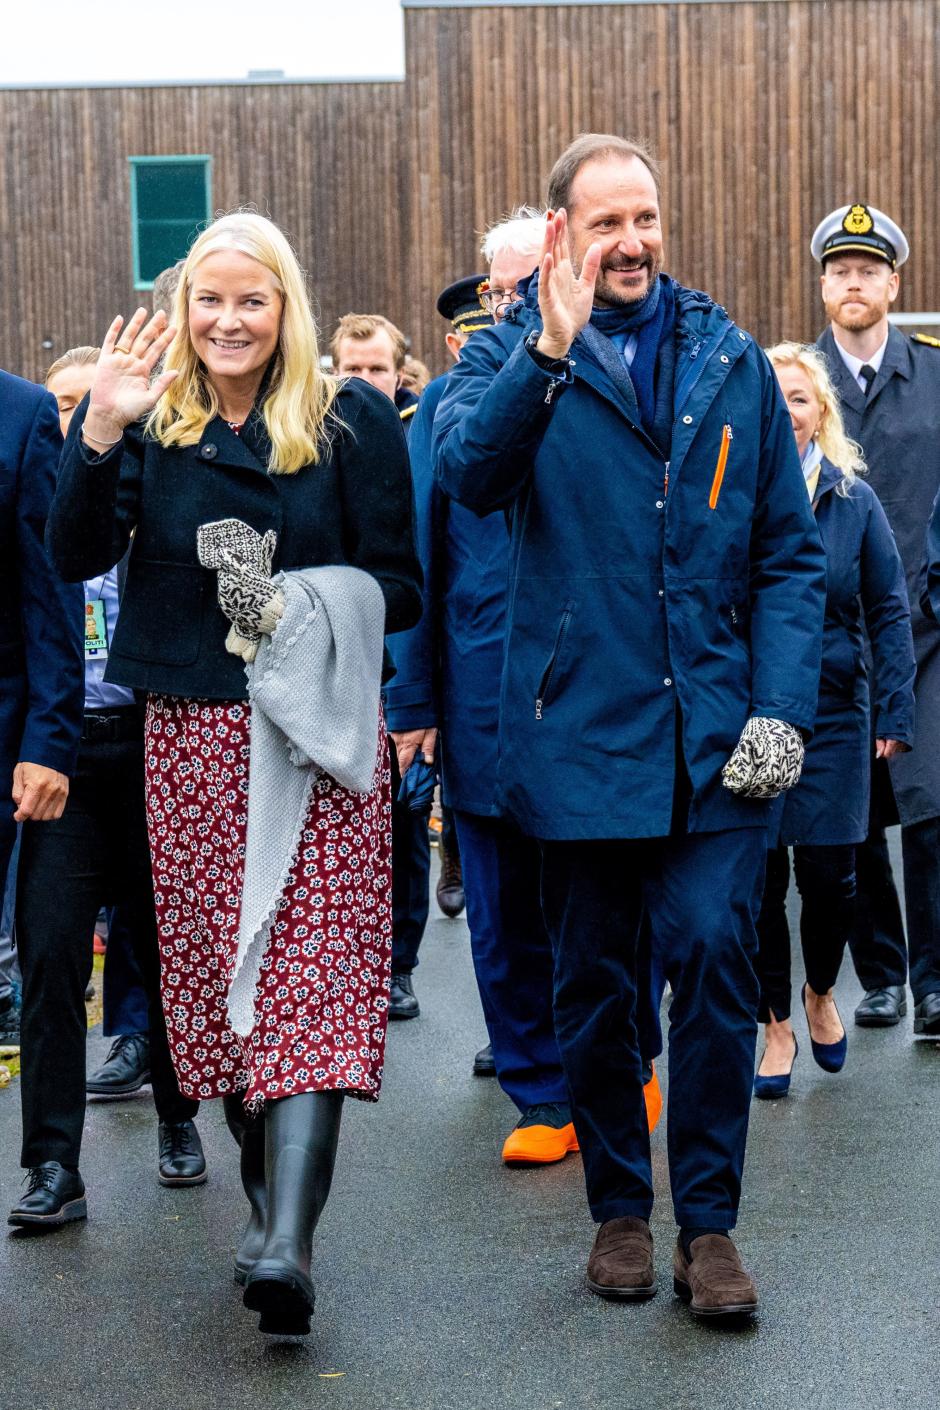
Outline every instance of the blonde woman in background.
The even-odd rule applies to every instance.
[[[262,216],[238,211],[215,221],[194,242],[181,272],[171,328],[162,312],[114,320],[104,340],[89,404],[73,419],[48,532],[52,556],[67,579],[89,576],[118,560],[135,533],[122,609],[109,660],[108,678],[147,694],[148,812],[162,963],[163,1001],[180,1088],[192,1098],[223,1097],[228,1123],[241,1148],[242,1178],[252,1214],[235,1263],[246,1306],[261,1313],[262,1332],[305,1334],[315,1299],[309,1270],[312,1234],[330,1187],[344,1094],[377,1100],[382,1079],[390,956],[389,776],[384,724],[376,720],[376,767],[370,792],[354,793],[320,774],[266,945],[254,998],[254,1026],[244,1038],[232,1029],[226,1002],[236,963],[247,831],[250,716],[242,651],[277,628],[275,573],[328,565],[355,566],[376,578],[384,599],[386,632],[410,627],[420,614],[420,573],[413,547],[411,479],[403,434],[392,402],[359,381],[339,382],[320,369],[315,326],[301,268],[283,232]],[[197,557],[197,529],[234,518],[275,547],[266,572],[238,559],[216,577]]]
[[[793,847],[795,876],[802,902],[800,929],[806,977],[802,995],[814,1059],[826,1072],[838,1072],[844,1064],[848,1040],[832,994],[854,918],[855,846],[866,837],[869,809],[871,736],[875,735],[876,756],[888,758],[912,744],[914,657],[904,573],[894,539],[876,494],[857,476],[865,470],[860,448],[846,437],[836,394],[821,353],[809,346],[787,341],[767,350],[790,414],[806,483],[827,557],[827,597],[818,712],[799,784],[779,799],[768,833],[769,847],[765,893],[758,923],[761,1018],[765,1025],[765,1048],[755,1080],[755,1096],[768,1099],[786,1095],[798,1047],[790,1019],[790,939],[785,906],[790,874],[788,847]],[[870,639],[875,669],[871,692],[863,655],[863,628]]]

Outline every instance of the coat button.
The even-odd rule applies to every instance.
[[[660,598],[664,597],[664,591],[665,590],[662,589],[658,590],[658,595]]]
[[[693,421],[693,417],[690,415],[685,415],[683,418],[683,423],[686,425],[690,425]]]
[[[657,509],[662,509],[664,506],[664,501],[658,500],[656,504]]]
[[[721,355],[720,361],[724,364],[729,363],[729,357],[726,355]]]
[[[201,447],[200,454],[203,459],[208,460],[212,460],[216,457],[218,452],[215,444],[211,443],[207,443]]]
[[[671,677],[666,677],[663,682],[666,687],[671,686],[673,683]]]
[[[743,331],[739,333],[739,339],[746,342],[747,336]]]

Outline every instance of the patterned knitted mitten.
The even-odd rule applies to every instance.
[[[218,579],[218,598],[220,606],[240,637],[249,641],[254,639],[256,646],[262,634],[272,635],[284,611],[284,596],[267,574],[241,561],[228,550],[222,550]]]
[[[796,785],[800,778],[805,750],[800,732],[788,723],[771,718],[755,716],[749,719],[733,752],[722,771],[723,785],[736,794],[750,798],[772,799]]]
[[[270,530],[263,535],[237,518],[201,525],[196,536],[198,555],[203,566],[218,570],[217,594],[220,607],[232,624],[225,643],[227,650],[249,662],[255,659],[262,634],[272,634],[284,610],[284,597],[270,578],[277,536]]]

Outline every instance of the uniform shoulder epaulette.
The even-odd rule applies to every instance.
[[[940,339],[934,337],[927,334],[919,333],[911,335],[911,340],[920,344],[940,349]]]
[[[418,404],[417,402],[400,411],[400,420],[405,421],[415,414]]]

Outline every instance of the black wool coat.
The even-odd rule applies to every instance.
[[[398,414],[390,400],[357,378],[344,384],[334,403],[336,419],[320,463],[291,474],[270,474],[266,468],[269,444],[262,416],[256,407],[238,436],[219,416],[210,421],[198,445],[168,448],[142,435],[139,425],[127,429],[122,443],[99,458],[80,439],[87,401],[75,412],[63,454],[45,540],[54,564],[67,581],[81,581],[107,570],[124,555],[133,536],[121,609],[109,656],[105,679],[142,691],[193,698],[242,699],[248,694],[243,660],[224,650],[229,624],[217,603],[215,572],[202,568],[197,557],[197,529],[204,523],[235,516],[262,533],[272,528],[278,537],[273,572],[337,564],[357,567],[376,577],[385,598],[387,634],[413,626],[421,612],[421,570],[415,551],[413,497],[407,451]]]

